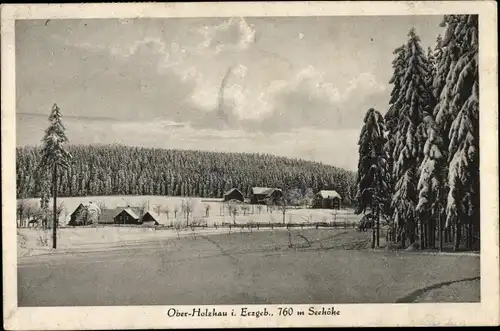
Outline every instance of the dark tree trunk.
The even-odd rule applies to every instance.
[[[428,235],[429,231],[428,232],[430,225],[430,221],[429,218],[424,226],[423,224],[422,243],[422,249],[427,248],[429,245],[429,239]]]
[[[376,236],[375,231],[375,227],[373,224],[372,229],[372,249],[376,248],[375,247]]]
[[[376,243],[377,247],[380,247],[380,217],[379,213],[377,213],[376,228],[377,226],[376,239]]]
[[[409,234],[409,238],[410,245],[414,244],[415,242],[415,234],[416,226],[414,222],[414,220],[412,220],[410,224]]]
[[[470,223],[467,227],[467,248],[468,250],[472,250],[473,238],[472,240],[473,232],[473,225],[471,224]]]
[[[424,221],[420,220],[419,225],[419,232],[420,244],[420,248],[421,250],[424,249],[425,244],[424,241],[425,241],[424,236],[423,226],[423,222]]]
[[[432,248],[436,248],[436,240],[438,239],[436,235],[437,227],[437,223],[439,223],[439,215],[436,221],[436,219],[433,220],[431,235],[432,241]]]
[[[398,242],[399,234],[398,226],[395,224],[394,224],[392,236],[392,241],[395,245]]]
[[[443,213],[440,211],[439,210],[438,227],[439,245],[439,251],[441,252],[443,249],[443,221],[442,223]]]
[[[458,224],[456,224],[454,228],[454,251],[456,251],[458,250],[460,246],[461,236],[461,230],[462,226]]]
[[[475,230],[474,235],[475,233],[474,248],[477,250],[481,249],[480,248],[480,223],[478,222],[475,227]]]
[[[55,161],[54,165],[53,174],[53,249],[56,249],[57,245],[57,193],[57,164]]]

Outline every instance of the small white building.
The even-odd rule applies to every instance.
[[[313,208],[330,209],[340,209],[341,205],[341,199],[342,199],[339,193],[334,190],[322,190],[318,192],[317,192],[314,199]]]

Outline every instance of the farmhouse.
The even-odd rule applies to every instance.
[[[140,219],[139,212],[136,208],[130,207],[126,207],[128,208],[123,209],[115,216],[113,218],[115,224],[140,224]]]
[[[70,220],[67,225],[73,226],[86,225],[87,221],[87,207],[82,203],[80,203],[76,209],[72,212],[70,216]]]
[[[313,208],[332,209],[340,209],[341,199],[341,197],[339,193],[333,190],[322,190],[317,193],[316,193],[313,205]]]
[[[141,223],[144,225],[152,226],[159,225],[160,219],[159,215],[152,211],[147,211],[142,218],[140,223]]]
[[[98,224],[140,224],[140,208],[127,206],[129,207],[121,207],[113,209],[103,209],[99,217]]]
[[[267,203],[276,204],[283,195],[283,191],[278,188],[256,187],[251,188],[251,197],[250,199],[252,204],[265,204]]]
[[[243,193],[239,190],[235,188],[233,188],[224,193],[223,201],[226,202],[226,201],[235,200],[242,202],[244,202],[244,198]]]
[[[117,208],[115,209],[103,209],[98,221],[99,224],[114,224],[114,216],[115,216],[123,210],[123,208]]]
[[[101,212],[97,204],[94,204],[91,202],[87,205],[80,203],[70,216],[70,220],[67,225],[74,226],[80,226],[90,224],[97,223],[99,216]]]

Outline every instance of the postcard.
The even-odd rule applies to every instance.
[[[2,197],[4,328],[8,330],[51,330],[285,327],[499,325],[498,95],[497,20],[495,1],[337,1],[333,2],[126,3],[1,5],[2,121]]]

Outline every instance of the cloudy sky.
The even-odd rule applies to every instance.
[[[61,108],[70,141],[76,144],[98,144],[117,143],[136,146],[240,152],[257,152],[302,158],[355,169],[357,162],[357,141],[364,114],[370,107],[386,112],[390,86],[392,51],[406,41],[409,29],[414,25],[425,47],[433,45],[440,28],[441,16],[406,16],[366,17],[192,18],[54,20],[25,20],[16,22],[17,146],[40,144],[52,104],[56,102]]]

